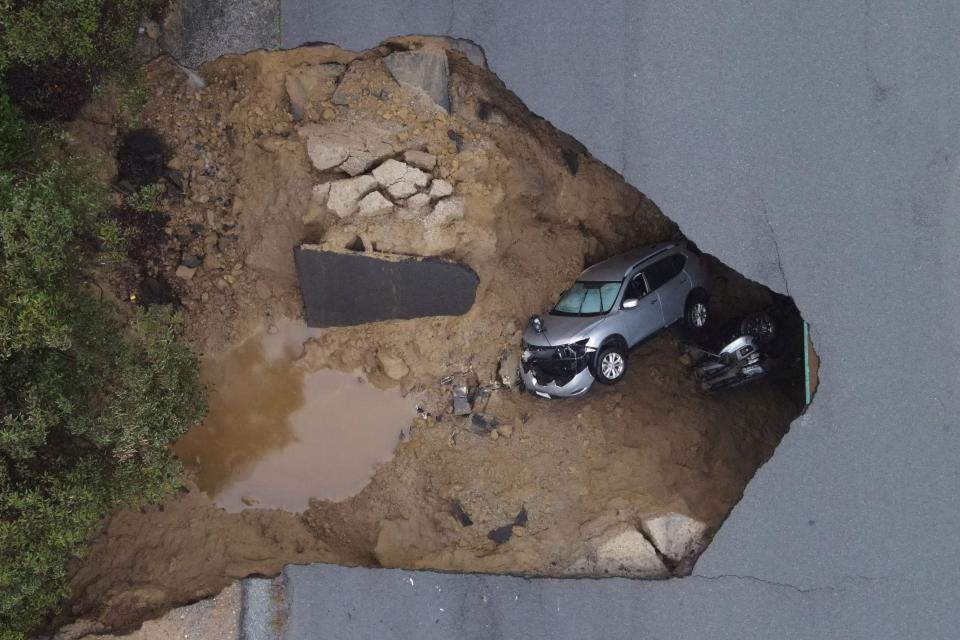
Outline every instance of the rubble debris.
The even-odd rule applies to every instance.
[[[520,363],[520,359],[518,354],[514,348],[505,354],[501,359],[498,366],[498,378],[503,385],[509,388],[514,388],[517,384],[519,380],[518,374]]]
[[[457,499],[453,499],[451,503],[451,513],[456,520],[464,527],[472,526],[474,524],[472,520],[465,510],[461,502]]]
[[[513,535],[514,524],[510,524],[496,528],[488,532],[487,537],[498,545],[500,545],[510,540]]]
[[[438,48],[423,48],[415,51],[403,51],[395,52],[383,58],[384,63],[392,76],[399,83],[424,93],[435,103],[449,113],[450,107],[448,92],[448,78],[449,72],[446,52]]]
[[[526,527],[528,523],[528,513],[524,505],[518,513],[514,520],[514,526],[521,527]]]
[[[175,272],[175,276],[184,280],[191,280],[194,276],[197,270],[197,267],[190,267],[184,264],[179,265]]]
[[[441,179],[435,179],[431,184],[429,194],[429,199],[434,200],[438,200],[444,198],[453,194],[454,190],[452,184],[445,180]]]
[[[697,556],[706,548],[708,527],[705,523],[676,512],[671,512],[651,517],[642,519],[640,526],[642,531],[663,557],[674,563],[681,563]]]
[[[469,427],[472,432],[482,436],[490,433],[496,429],[497,425],[497,420],[495,416],[482,413],[473,413],[470,418]]]
[[[434,258],[422,259],[382,253],[323,250],[315,245],[302,245],[294,251],[305,308],[307,325],[311,327],[348,326],[390,319],[406,319],[431,316],[462,315],[472,307],[479,280],[475,272],[466,265]],[[329,199],[334,200],[334,185]]]
[[[344,65],[330,63],[311,65],[303,65],[288,71],[285,77],[285,89],[288,97],[290,113],[296,123],[308,116],[312,119],[316,119],[316,105],[330,99],[344,70]]]
[[[608,518],[602,517],[581,527],[581,533],[587,540],[587,553],[571,565],[567,570],[567,575],[614,575],[639,578],[653,579],[670,577],[670,572],[659,556],[656,549],[641,533],[637,528],[627,523],[617,522],[610,523]],[[608,524],[596,534],[596,529]]]
[[[373,217],[387,214],[393,210],[393,203],[382,195],[379,191],[372,191],[361,199],[358,204],[359,215],[365,217]]]
[[[334,120],[326,123],[305,125],[299,129],[299,134],[306,139],[308,155],[315,168],[319,171],[338,169],[353,177],[365,172],[371,167],[394,154],[394,146],[397,134],[402,130],[402,125],[390,122],[376,121],[347,122]]]
[[[447,132],[448,139],[454,142],[457,152],[462,151],[464,146],[464,139],[462,135],[453,129],[449,129]]]
[[[378,352],[377,357],[380,368],[387,377],[393,380],[402,380],[409,372],[409,368],[401,357],[385,352]]]
[[[419,150],[407,150],[404,154],[404,161],[408,164],[428,172],[431,172],[435,169],[437,160],[436,156],[427,152]]]
[[[372,171],[372,175],[382,187],[386,188],[393,198],[405,198],[416,194],[419,189],[426,187],[430,180],[430,175],[417,168],[393,159],[388,159]]]
[[[340,218],[345,218],[357,212],[361,199],[377,187],[377,180],[371,175],[361,175],[356,177],[339,180],[330,183],[329,191],[326,202],[326,207]]]
[[[432,212],[425,218],[424,223],[428,228],[433,228],[442,227],[452,222],[463,218],[465,214],[465,210],[464,199],[457,197],[453,197],[438,201]]]

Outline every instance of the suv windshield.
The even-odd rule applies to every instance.
[[[550,313],[557,315],[583,316],[606,314],[613,306],[622,285],[622,281],[608,282],[592,282],[578,281],[567,291],[563,294]]]

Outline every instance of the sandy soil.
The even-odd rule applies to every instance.
[[[572,139],[533,114],[490,73],[449,51],[451,114],[391,79],[381,58],[392,50],[423,45],[419,39],[403,39],[357,55],[329,46],[225,57],[202,67],[203,89],[165,59],[146,67],[152,95],[143,117],[169,144],[169,166],[183,174],[185,195],[164,200],[170,220],[155,275],[172,284],[183,303],[188,341],[200,355],[217,357],[257,327],[302,315],[291,249],[305,239],[341,249],[358,237],[377,250],[414,255],[437,255],[467,263],[481,276],[476,303],[465,316],[419,319],[328,330],[306,343],[299,366],[364,371],[372,381],[422,393],[432,418],[415,420],[409,438],[358,495],[340,502],[314,501],[304,514],[257,509],[227,514],[191,485],[160,508],[115,512],[92,540],[86,558],[73,564],[71,614],[110,629],[127,629],[176,605],[215,593],[239,576],[276,573],[284,563],[323,562],[563,576],[588,554],[601,523],[635,523],[652,514],[676,512],[705,523],[708,539],[736,503],[756,469],[770,457],[798,410],[774,384],[764,382],[715,397],[699,392],[680,356],[677,334],[667,331],[632,354],[627,378],[617,387],[595,388],[582,400],[547,402],[498,385],[497,364],[517,347],[525,318],[547,307],[587,264],[639,244],[681,236],[656,206]],[[341,219],[311,203],[313,186],[344,176],[312,167],[303,130],[312,123],[386,129],[397,158],[407,149],[424,149],[438,158],[433,176],[448,179],[465,202],[464,219],[433,230],[395,216]],[[449,415],[450,389],[438,381],[464,372],[492,391],[476,407],[498,419],[500,428],[487,436],[471,432],[468,418]],[[768,299],[768,292],[718,267],[717,305],[727,316]],[[342,64],[338,79],[311,85],[302,122],[291,117],[291,78],[315,77],[319,65]],[[96,122],[94,105],[72,131],[79,143],[100,147],[111,130]],[[174,276],[183,255],[204,254],[204,263],[188,281]],[[528,521],[499,545],[487,533],[512,522],[523,509]],[[381,353],[403,360],[410,372],[394,381],[383,369]],[[114,279],[117,299],[125,299],[130,280]],[[471,518],[468,527],[454,516],[455,503]]]

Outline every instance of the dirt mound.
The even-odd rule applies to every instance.
[[[72,612],[118,629],[168,608],[210,594],[240,575],[276,572],[283,563],[317,561],[539,575],[603,575],[608,572],[652,576],[690,565],[691,558],[674,558],[666,565],[644,533],[644,523],[669,513],[693,520],[702,539],[674,546],[699,552],[736,502],[755,471],[771,454],[798,410],[773,383],[763,382],[719,396],[707,396],[694,385],[672,332],[647,342],[631,356],[626,379],[616,387],[596,388],[580,400],[547,402],[505,387],[498,371],[518,347],[525,318],[546,308],[588,264],[634,246],[683,237],[654,204],[570,137],[535,115],[493,75],[451,48],[422,73],[447,68],[449,112],[426,93],[394,79],[384,59],[395,53],[439,46],[429,39],[405,38],[359,54],[328,46],[226,57],[201,67],[202,86],[162,59],[145,69],[153,94],[142,119],[166,141],[170,168],[183,176],[184,199],[167,201],[170,217],[159,270],[174,285],[183,304],[189,341],[201,355],[219,356],[256,328],[302,315],[292,250],[303,241],[331,248],[443,257],[469,265],[480,278],[475,304],[466,314],[327,329],[305,344],[297,366],[362,371],[372,381],[423,394],[425,407],[392,461],[381,466],[366,489],[343,502],[314,501],[303,515],[255,509],[229,515],[195,490],[171,501],[162,509],[113,514],[73,572]],[[726,315],[770,302],[769,292],[718,266],[718,303]],[[450,413],[451,375],[475,379],[478,421]],[[184,255],[197,258],[185,270]]]

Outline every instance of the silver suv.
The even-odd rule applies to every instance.
[[[523,335],[520,372],[524,387],[545,398],[579,396],[587,391],[595,380],[605,384],[613,384],[624,378],[628,351],[656,332],[680,320],[694,330],[702,330],[708,322],[708,271],[699,253],[681,242],[668,242],[637,249],[611,258],[587,269],[544,317],[533,316]]]

